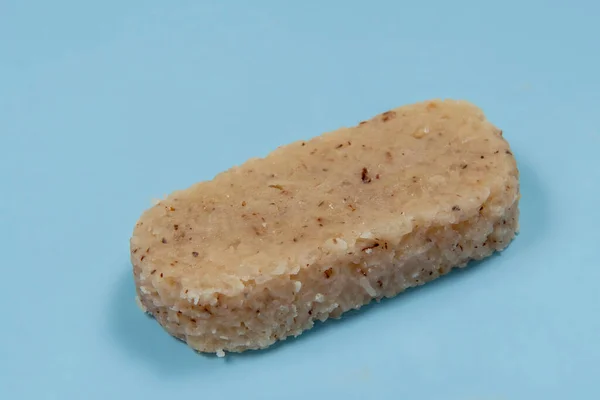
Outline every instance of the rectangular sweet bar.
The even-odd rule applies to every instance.
[[[174,193],[142,215],[131,238],[131,254],[138,294],[142,304],[169,333],[187,342],[192,348],[206,352],[240,351],[263,348],[312,327],[315,320],[325,320],[383,297],[392,297],[409,287],[426,283],[474,259],[481,259],[507,247],[518,227],[519,183],[517,165],[502,132],[486,120],[481,110],[465,101],[427,101],[391,110],[351,128],[344,128],[309,140],[285,145],[262,159],[252,159],[205,182]]]

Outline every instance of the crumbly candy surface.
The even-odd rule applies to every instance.
[[[378,298],[395,296],[406,288],[425,283],[472,259],[480,259],[508,245],[518,227],[519,182],[516,162],[500,130],[487,121],[479,109],[468,102],[446,100],[425,102],[390,110],[352,128],[345,128],[308,140],[285,145],[264,158],[252,160],[184,190],[176,192],[141,215],[131,240],[131,254],[138,294],[143,305],[169,332],[200,351],[217,352],[261,348],[312,327],[314,320],[333,317]]]

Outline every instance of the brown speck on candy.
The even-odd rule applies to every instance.
[[[393,159],[393,156],[391,152],[390,151],[386,151],[385,155],[386,155],[387,160],[390,161]]]
[[[385,123],[386,122],[391,119],[395,118],[396,114],[394,111],[387,111],[382,114],[382,119]]]
[[[164,274],[163,276],[163,273],[160,273],[160,277],[163,278]]]
[[[138,249],[137,248],[132,251],[133,254],[137,253]]]
[[[336,146],[336,149],[342,148],[343,146],[343,144],[340,144]]]
[[[357,210],[356,209],[352,204],[348,204],[348,206],[353,212]]]
[[[145,257],[145,255],[142,255],[140,259],[140,261],[143,261]]]
[[[162,243],[165,244],[167,243],[166,237],[165,239],[164,236],[161,240]]]
[[[365,252],[370,249],[372,249],[380,246],[380,244],[378,243],[374,243],[373,245],[369,246],[363,248],[362,251]]]
[[[376,179],[379,180],[380,178],[380,174],[376,174]]]
[[[347,141],[347,143],[350,147],[351,143],[352,145],[351,141]]]
[[[322,202],[319,202],[318,207],[322,206],[324,203],[324,201],[320,201]]]
[[[460,207],[458,205],[454,205],[452,208],[452,211],[460,211]]]
[[[367,123],[367,121],[362,121],[358,124],[361,125],[363,125]]]
[[[191,253],[193,257],[198,257],[199,253],[195,251],[194,251]]]
[[[369,183],[371,182],[371,178],[369,177],[367,168],[365,167],[364,166],[361,172],[361,178],[363,183]]]
[[[460,165],[461,169],[466,169],[468,166],[468,164],[464,163]]]
[[[245,207],[247,205],[246,201],[242,201],[241,205],[243,206],[241,207]]]
[[[293,238],[293,242],[297,242],[299,240],[297,238]]]
[[[328,279],[333,275],[333,271],[332,268],[328,268],[328,269],[324,271],[324,274],[327,279]]]
[[[486,157],[483,155],[481,155],[480,158],[483,159]]]
[[[276,184],[274,185],[269,185],[270,188],[274,188],[282,191],[284,190],[283,186],[279,185],[280,184]]]
[[[156,269],[155,269],[153,270],[152,270],[150,274],[153,275],[155,272],[156,274]]]
[[[512,155],[512,152],[509,150],[507,150],[505,151],[507,155]]]
[[[169,208],[169,211],[175,211],[175,208],[171,206],[169,206],[168,210]]]
[[[301,145],[304,146],[307,144],[304,142],[302,142]]]
[[[179,229],[179,225],[177,224],[174,225],[174,230],[178,230]]]

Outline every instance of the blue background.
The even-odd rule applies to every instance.
[[[596,399],[600,397],[600,306],[598,246],[600,219],[600,136],[598,119],[600,102],[600,4],[593,1],[254,1],[0,1],[0,304],[0,397],[4,399],[212,398],[353,399],[379,398],[456,400],[555,399]],[[288,142],[349,125],[401,104],[438,97],[467,99],[482,107],[511,143],[522,174],[521,234],[505,253],[433,283],[326,324],[269,350],[219,358],[197,355],[165,333],[136,307],[127,242],[138,215],[156,199]]]

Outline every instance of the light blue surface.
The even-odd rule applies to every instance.
[[[435,400],[600,399],[600,263],[598,259],[600,188],[600,44],[600,3],[592,1],[327,1],[110,1],[5,1],[0,3],[0,294],[0,398],[5,399],[325,399],[430,399]],[[325,325],[270,350],[220,358],[196,355],[136,309],[127,242],[136,219],[154,198],[214,176],[218,172],[291,141],[349,125],[395,106],[435,97],[465,98],[479,104],[511,143],[522,174],[522,232],[506,252],[469,269]]]

